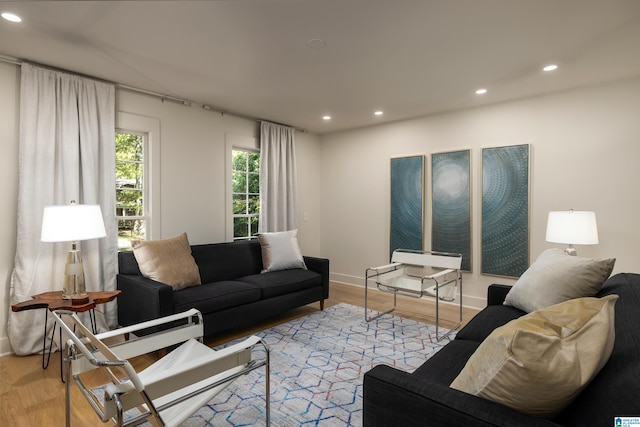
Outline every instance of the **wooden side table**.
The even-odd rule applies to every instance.
[[[45,314],[42,359],[42,368],[46,369],[49,364],[55,333],[55,324],[51,332],[51,340],[49,348],[47,353],[46,346],[47,337],[49,334],[47,330],[48,316],[48,311],[65,310],[80,313],[89,311],[90,322],[93,333],[96,333],[95,306],[113,301],[121,292],[119,289],[114,291],[108,291],[88,292],[87,299],[79,303],[75,303],[71,300],[62,298],[62,291],[55,291],[43,293],[32,296],[31,300],[24,301],[12,306],[12,311],[17,312],[35,309],[46,308]],[[61,353],[60,362],[61,379],[64,383],[62,372],[62,333],[61,328],[59,328],[60,349]]]

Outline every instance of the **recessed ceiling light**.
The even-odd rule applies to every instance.
[[[326,121],[331,120],[331,116],[327,115],[325,115],[321,118]]]
[[[375,111],[374,114],[374,115],[378,116],[382,116],[384,114],[383,111],[377,110],[379,111]]]
[[[551,64],[546,66],[542,69],[545,71],[553,71],[557,69],[558,67],[558,66],[554,64]]]
[[[478,95],[486,94],[489,91],[486,89],[482,88],[477,90],[474,92]]]
[[[307,42],[307,43],[309,47],[316,49],[321,49],[325,47],[326,46],[326,42],[324,40],[320,39],[312,39]]]
[[[1,15],[3,19],[13,22],[21,22],[22,20],[23,19],[19,16],[9,12],[3,12]]]

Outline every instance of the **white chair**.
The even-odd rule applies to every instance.
[[[462,278],[461,271],[462,255],[441,252],[415,251],[399,249],[393,252],[391,264],[367,268],[365,274],[365,320],[369,322],[394,311],[397,305],[397,295],[402,295],[417,298],[428,296],[435,298],[436,306],[436,337],[438,341],[447,336],[462,324]],[[441,336],[439,332],[439,300],[451,302],[455,300],[458,287],[460,288],[459,303],[459,312],[460,316],[458,324]],[[393,294],[393,307],[387,311],[379,312],[375,315],[370,316],[368,305],[370,282],[374,282],[378,290]]]
[[[63,311],[53,312],[57,322],[70,337],[67,343],[65,362],[66,368],[66,426],[70,425],[71,396],[70,391],[70,376],[74,379],[80,390],[103,422],[111,420],[118,426],[137,424],[148,419],[155,425],[178,426],[209,401],[235,379],[253,370],[264,366],[266,371],[265,379],[266,425],[270,424],[270,403],[269,348],[259,337],[253,336],[241,342],[216,351],[201,343],[204,329],[201,313],[197,310],[192,309],[185,312],[111,331],[94,336],[75,313]],[[175,346],[179,346],[144,370],[136,372],[129,360],[133,357]],[[96,375],[91,372],[103,370],[112,382],[102,388],[91,388],[88,382],[95,381]],[[136,337],[130,335],[140,330],[161,325],[170,328],[152,334]],[[119,335],[132,336],[129,340],[107,345],[103,340],[110,340]],[[124,413],[134,408],[138,410],[130,419],[125,422]],[[264,355],[254,360],[251,350],[257,347],[255,354],[262,354],[258,346],[264,347]],[[81,338],[75,331],[80,331]]]

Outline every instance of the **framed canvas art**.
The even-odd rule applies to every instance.
[[[424,226],[424,195],[425,175],[424,171],[425,161],[425,155],[391,158],[390,177],[391,202],[390,207],[390,259],[394,250],[400,249],[423,250]]]
[[[482,150],[482,190],[481,273],[509,277],[518,277],[529,267],[529,214],[530,192],[530,146],[525,144],[504,147],[486,148]]]
[[[471,173],[471,150],[463,150],[452,152],[436,153],[431,155],[432,173],[431,183],[432,193],[432,209],[431,213],[432,227],[432,251],[462,254],[462,271],[472,271]]]

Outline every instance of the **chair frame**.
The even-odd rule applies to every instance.
[[[211,350],[211,357],[207,354],[204,361],[195,366],[187,367],[169,377],[157,379],[148,385],[142,381],[128,359],[137,356],[168,348],[194,339],[199,342],[200,351],[204,351],[202,343],[204,325],[201,313],[194,308],[185,312],[94,335],[82,322],[76,313],[62,310],[52,312],[56,321],[69,337],[64,360],[66,368],[66,427],[71,425],[71,375],[88,402],[103,422],[111,420],[119,427],[137,424],[148,419],[155,425],[167,425],[160,413],[195,396],[220,390],[237,378],[261,367],[265,366],[265,381],[266,425],[270,426],[270,349],[260,337],[252,336],[238,343],[216,351]],[[105,369],[112,382],[105,390],[105,400],[103,404],[82,380],[80,374],[97,369]],[[155,404],[156,399],[167,400],[167,395],[194,384],[199,384],[187,394],[159,404]],[[169,324],[169,329],[139,337],[130,336],[140,330]],[[145,409],[140,415],[124,423],[123,413],[132,408]],[[252,360],[251,351],[255,346],[261,346],[265,352],[265,360]],[[110,339],[125,335],[125,340],[112,345],[105,344],[102,340]],[[111,368],[120,368],[126,375],[128,382],[118,378]],[[62,319],[62,315],[71,320],[72,328]],[[82,333],[82,339],[75,333],[76,327]],[[211,382],[214,376],[222,377]]]
[[[461,271],[462,255],[453,253],[429,251],[419,251],[403,249],[398,249],[393,252],[391,263],[376,267],[368,267],[365,272],[365,321],[370,322],[386,314],[392,313],[397,308],[397,295],[401,295],[419,299],[424,296],[435,297],[436,307],[436,338],[439,342],[461,326],[462,322],[462,276]],[[439,300],[445,300],[444,296],[440,297],[440,288],[454,285],[459,289],[459,321],[456,325],[441,336],[439,332]],[[379,312],[374,316],[369,316],[369,293],[370,281],[375,281],[376,287],[380,291],[393,294],[393,306],[388,310]],[[432,274],[420,276],[408,273],[407,269],[412,267],[424,268],[428,267],[438,270]],[[385,282],[387,280],[401,277],[406,278],[401,284],[397,284]],[[455,301],[455,296],[448,301]]]

